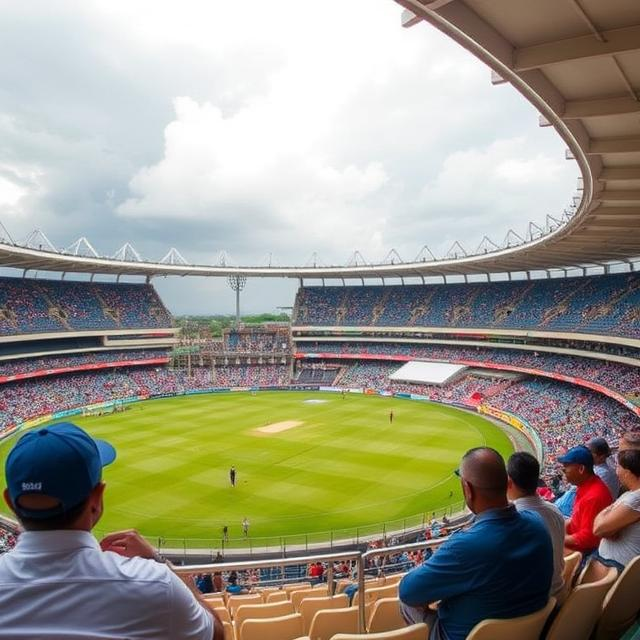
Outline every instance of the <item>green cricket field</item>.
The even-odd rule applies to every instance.
[[[109,415],[71,418],[95,437],[106,439],[117,448],[118,459],[104,470],[105,512],[96,533],[135,528],[150,538],[163,538],[166,546],[181,544],[193,547],[219,546],[223,527],[228,526],[229,546],[245,546],[249,539],[258,544],[276,543],[282,535],[316,542],[401,529],[463,500],[459,481],[454,473],[465,450],[486,444],[507,455],[514,449],[511,440],[498,426],[480,416],[443,405],[387,397],[311,392],[259,392],[254,395],[247,393],[208,394],[153,400],[130,405],[126,411]],[[0,444],[1,463],[16,439],[11,438]],[[248,539],[244,539],[241,523],[245,517],[250,522]],[[236,486],[232,488],[228,470],[236,467]]]

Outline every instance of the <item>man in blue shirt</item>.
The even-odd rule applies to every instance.
[[[405,619],[411,623],[424,621],[432,623],[431,640],[463,640],[478,622],[488,618],[510,618],[529,614],[543,608],[548,602],[553,570],[553,555],[550,537],[540,517],[532,512],[518,512],[507,500],[507,475],[503,458],[493,449],[483,447],[469,450],[463,458],[458,472],[467,506],[477,516],[472,526],[451,536],[426,563],[407,574],[400,584],[399,594]],[[436,614],[430,613],[426,605],[440,601]]]

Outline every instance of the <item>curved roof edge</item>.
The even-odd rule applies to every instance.
[[[0,242],[0,266],[29,270],[140,276],[230,276],[325,279],[403,278],[525,272],[555,269],[581,269],[621,262],[632,264],[640,254],[640,85],[637,70],[640,66],[640,4],[634,0],[610,0],[605,6],[598,0],[558,4],[557,0],[491,0],[394,0],[409,12],[403,16],[404,27],[427,21],[484,61],[495,73],[498,81],[508,81],[541,112],[541,126],[552,125],[568,146],[568,157],[575,158],[582,175],[582,194],[576,210],[551,232],[514,247],[501,248],[478,255],[411,262],[302,267],[188,265],[180,261],[172,264],[141,261],[133,249],[114,258],[72,255]]]

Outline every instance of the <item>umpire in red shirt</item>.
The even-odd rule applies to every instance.
[[[565,547],[573,551],[578,551],[588,555],[598,547],[600,540],[593,532],[595,516],[612,503],[611,493],[605,484],[594,472],[594,461],[591,451],[585,446],[580,445],[569,450],[564,455],[559,457],[558,461],[562,466],[567,481],[577,487],[576,497],[572,515],[566,524]]]

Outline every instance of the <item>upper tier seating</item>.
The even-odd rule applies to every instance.
[[[426,327],[528,329],[640,337],[640,273],[626,273],[613,275],[558,279],[464,284],[429,285],[329,287],[303,287],[297,293],[294,325],[328,326],[422,326]]]
[[[172,326],[172,320],[154,288],[148,284],[125,284],[7,278],[3,277],[0,281],[0,335],[13,335],[37,333],[119,329],[167,328]]]
[[[298,344],[297,351],[301,353],[315,353],[328,354],[385,355],[407,356],[418,359],[458,363],[472,362],[496,364],[506,368],[515,367],[538,370],[566,375],[598,384],[626,395],[640,395],[640,367],[601,359],[543,352],[503,348],[468,347],[455,345],[425,344],[378,343],[341,341],[343,342],[303,342]],[[342,364],[347,364],[351,361],[347,360]]]

